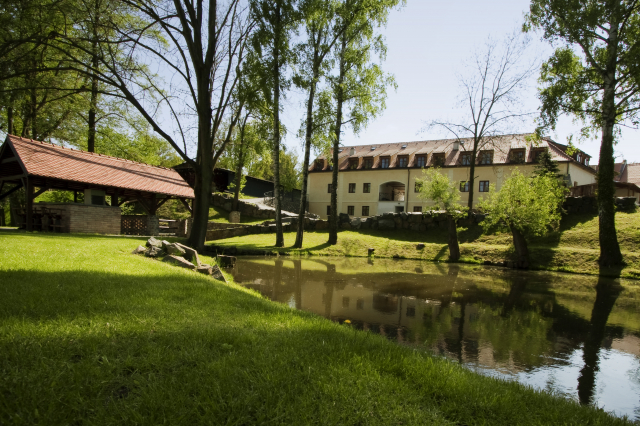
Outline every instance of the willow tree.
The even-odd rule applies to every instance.
[[[544,38],[556,46],[556,50],[543,65],[540,78],[541,84],[539,95],[542,102],[541,115],[542,126],[554,128],[559,116],[565,114],[571,115],[584,123],[583,134],[600,134],[601,141],[599,158],[597,195],[599,220],[600,264],[604,266],[620,265],[623,261],[615,224],[614,145],[621,126],[629,123],[636,124],[640,107],[640,35],[640,2],[633,0],[611,0],[603,1],[581,0],[532,0],[524,30],[541,29]]]
[[[382,36],[375,31],[386,23],[389,11],[400,3],[400,0],[343,0],[336,11],[337,21],[335,29],[340,34],[334,49],[334,54],[336,61],[336,74],[330,77],[330,90],[324,98],[325,110],[330,109],[333,120],[329,134],[332,144],[332,166],[331,209],[329,221],[329,244],[337,244],[338,219],[337,204],[338,173],[339,165],[338,157],[343,126],[348,124],[354,133],[358,133],[368,124],[369,120],[379,115],[385,108],[386,91],[388,86],[396,87],[393,77],[385,73],[374,60],[375,55],[382,62],[386,56],[386,47]]]
[[[258,68],[264,97],[270,104],[273,124],[272,145],[273,174],[276,232],[276,238],[275,247],[284,247],[281,206],[280,159],[281,125],[280,116],[282,92],[288,87],[290,82],[285,71],[292,59],[292,50],[290,46],[290,42],[298,24],[299,15],[296,6],[297,0],[250,0],[251,14],[256,24],[256,30],[252,38],[252,44],[255,56],[255,62]]]

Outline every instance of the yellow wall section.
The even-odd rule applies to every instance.
[[[362,206],[369,206],[369,216],[377,215],[379,203],[378,199],[380,186],[389,182],[398,182],[405,185],[405,202],[395,203],[405,207],[405,211],[412,212],[414,206],[423,206],[423,210],[434,203],[422,201],[414,190],[416,177],[422,177],[422,169],[411,168],[397,169],[354,170],[347,170],[338,172],[338,213],[348,213],[348,206],[354,206],[354,216],[362,216]],[[474,208],[487,194],[479,192],[479,181],[488,181],[499,189],[504,181],[511,173],[516,166],[524,174],[531,174],[536,166],[532,164],[513,166],[500,164],[488,166],[477,165],[475,170],[476,178],[474,185]],[[332,171],[324,172],[310,172],[309,177],[309,211],[322,217],[327,217],[327,208],[330,204],[330,194],[327,189],[332,180]],[[569,170],[572,181],[577,181],[579,185],[595,183],[595,174],[585,170],[576,165],[570,165]],[[469,180],[469,167],[450,167],[441,169],[452,180],[457,182]],[[363,193],[363,183],[371,183],[371,193]],[[349,183],[356,183],[356,193],[348,193]],[[468,193],[461,193],[461,202],[464,206],[468,201]],[[568,163],[559,163],[561,173],[566,173]]]

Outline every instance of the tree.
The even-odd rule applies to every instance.
[[[500,190],[495,191],[495,185],[491,186],[489,194],[483,201],[480,206],[488,215],[482,223],[483,228],[488,231],[496,227],[500,229],[508,229],[512,234],[513,242],[517,256],[517,267],[527,268],[529,264],[529,256],[527,242],[527,238],[546,234],[550,228],[558,225],[561,218],[561,207],[566,190],[559,182],[557,177],[548,174],[532,177],[525,176],[516,168],[504,182]]]
[[[272,147],[276,234],[275,247],[284,247],[284,241],[281,212],[280,179],[280,153],[281,131],[280,115],[281,103],[281,91],[287,87],[289,82],[285,77],[285,68],[290,62],[291,58],[290,39],[298,23],[298,12],[295,7],[297,0],[250,0],[252,16],[256,23],[256,29],[252,41],[256,57],[255,61],[261,69],[261,83],[265,99],[269,100],[273,115],[273,138]]]
[[[460,191],[456,182],[450,181],[447,175],[441,173],[439,168],[423,169],[423,177],[415,180],[420,190],[419,197],[426,201],[433,201],[436,205],[430,206],[431,210],[438,210],[442,209],[446,212],[448,221],[448,234],[449,260],[456,263],[460,257],[460,252],[457,231],[457,220],[463,216],[466,209],[459,203],[460,197]]]
[[[598,172],[598,194],[600,256],[599,261],[602,266],[620,265],[623,261],[615,228],[614,144],[621,125],[628,123],[637,125],[640,106],[640,53],[638,31],[640,20],[640,2],[633,0],[610,0],[599,2],[584,0],[532,0],[524,30],[539,29],[543,31],[543,38],[559,45],[553,54],[543,65],[540,78],[542,85],[538,94],[542,102],[541,115],[541,127],[554,128],[558,117],[562,114],[569,114],[584,122],[583,135],[601,133],[601,141]]]
[[[299,69],[294,79],[295,85],[307,92],[306,111],[306,117],[303,123],[304,129],[304,154],[302,168],[302,188],[296,238],[293,248],[303,248],[304,222],[307,204],[307,194],[310,153],[314,132],[326,129],[326,123],[315,124],[314,106],[317,89],[330,65],[329,56],[341,33],[334,28],[336,23],[335,16],[336,1],[332,0],[305,0],[301,8],[305,23],[306,40],[298,45]]]
[[[400,0],[343,0],[336,12],[338,23],[335,28],[340,34],[335,49],[337,64],[337,74],[330,78],[330,95],[320,97],[324,102],[324,110],[334,114],[320,113],[326,116],[333,115],[334,119],[329,135],[332,139],[332,163],[331,212],[329,220],[329,244],[337,244],[338,221],[337,198],[340,139],[343,125],[348,124],[356,134],[368,124],[369,120],[382,112],[385,108],[386,90],[389,85],[396,87],[393,78],[384,72],[378,64],[372,62],[372,57],[375,53],[381,61],[385,59],[386,51],[382,36],[376,34],[376,28],[385,24],[390,9],[398,4]]]
[[[560,173],[558,162],[553,160],[551,155],[548,150],[544,150],[538,157],[538,163],[535,167],[534,173],[537,175],[541,175],[548,174],[552,176],[559,177]]]
[[[536,68],[534,64],[525,62],[525,54],[529,41],[515,33],[506,37],[501,43],[489,38],[483,50],[476,50],[467,66],[470,70],[470,75],[458,76],[461,92],[459,102],[461,108],[468,110],[458,121],[447,121],[435,120],[427,123],[426,129],[441,128],[451,134],[458,140],[469,137],[472,141],[472,147],[463,147],[471,153],[468,180],[469,184],[468,211],[472,213],[475,191],[475,169],[479,151],[491,147],[497,137],[513,132],[513,126],[530,114],[521,109],[520,95]]]

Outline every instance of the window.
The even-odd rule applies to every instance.
[[[470,165],[471,163],[471,154],[462,154],[461,157],[461,165]]]
[[[363,310],[364,308],[364,299],[362,298],[358,298],[356,302],[356,309],[359,310]]]
[[[328,184],[328,193],[331,193],[332,188],[332,184]]]
[[[479,184],[479,192],[489,192],[489,181],[480,181]]]
[[[434,154],[433,157],[432,162],[433,166],[439,167],[443,166],[445,162],[445,158],[444,154]]]
[[[323,170],[324,166],[324,160],[317,160],[315,161],[314,170],[319,170],[319,171]]]
[[[460,192],[469,192],[469,181],[461,181],[460,184]]]
[[[589,157],[586,157],[584,163],[584,164],[588,166],[589,164],[589,159],[590,161]]]
[[[414,206],[413,208],[413,212],[416,212],[421,213],[422,211],[422,206]]]
[[[348,188],[349,193],[355,193],[356,191],[356,184],[354,183],[349,183],[349,190]]]
[[[576,159],[578,162],[582,162],[582,157],[580,153],[578,153]]]
[[[415,307],[413,306],[408,306],[406,310],[406,316],[409,317],[415,317]]]
[[[326,214],[329,215],[331,214],[331,207],[332,206],[328,205],[326,210]]]
[[[406,156],[400,156],[402,157],[398,157],[398,167],[403,168],[407,167],[408,163],[408,157]]]
[[[348,215],[352,216],[355,215],[355,207],[353,206],[348,206],[347,210]]]
[[[364,183],[363,186],[363,193],[370,193],[371,187],[371,183]]]
[[[383,157],[385,158],[381,158],[380,168],[389,168],[389,164],[390,158],[388,157]]]
[[[484,151],[486,152],[481,152],[480,157],[480,164],[492,164],[493,162],[493,152],[491,151]]]
[[[534,152],[534,162],[536,162],[536,163],[540,161],[540,157],[545,153],[545,150],[538,150]]]
[[[349,159],[349,169],[353,170],[357,169],[358,165],[358,159],[356,158],[353,158]]]
[[[420,192],[422,186],[421,182],[417,181],[416,181],[414,185],[414,192],[416,193]]]
[[[373,166],[373,158],[365,158],[364,161],[364,168],[367,169],[371,169]]]
[[[362,216],[369,216],[369,206],[362,206]]]
[[[426,161],[426,157],[423,155],[419,155],[421,156],[416,156],[416,158],[415,163],[416,167],[425,167]]]
[[[519,164],[524,163],[525,150],[513,150],[511,154],[511,162],[514,163]]]

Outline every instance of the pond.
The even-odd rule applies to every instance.
[[[257,291],[273,300],[341,322],[348,320],[354,327],[381,334],[396,342],[446,357],[482,374],[514,380],[588,404],[594,404],[617,415],[640,421],[640,286],[636,282],[586,276],[545,272],[519,271],[493,267],[385,259],[347,258],[289,258],[241,257],[233,271],[235,282]]]

